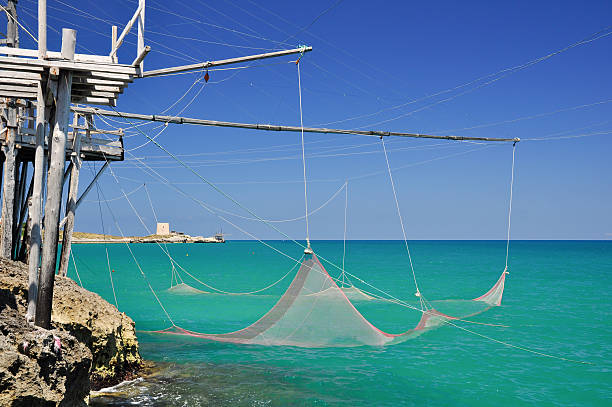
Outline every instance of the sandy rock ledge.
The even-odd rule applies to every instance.
[[[143,365],[139,352],[133,321],[99,296],[82,288],[70,279],[56,276],[52,314],[53,329],[48,331],[28,324],[25,320],[27,293],[27,268],[24,264],[0,259],[0,406],[76,406],[85,405],[90,391],[115,384],[134,377]]]

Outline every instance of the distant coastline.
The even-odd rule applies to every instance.
[[[91,233],[77,232],[73,232],[72,244],[84,244],[107,243],[226,243],[223,234],[219,233],[211,237],[195,236],[191,236],[186,234],[173,232],[167,235],[159,235],[157,234],[145,236],[132,236],[124,237]]]

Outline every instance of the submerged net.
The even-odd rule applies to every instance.
[[[356,300],[374,298],[354,287],[340,288],[329,275],[314,253],[305,256],[297,273],[289,287],[268,313],[246,328],[233,332],[222,334],[210,334],[191,331],[175,326],[159,332],[189,336],[218,341],[245,344],[274,345],[309,347],[345,347],[367,345],[377,346],[401,342],[450,320],[459,318],[437,311],[436,309],[418,310],[422,315],[416,327],[400,334],[392,334],[384,332],[373,325],[354,307],[349,297]],[[500,303],[505,273],[493,288],[485,295],[476,299],[486,307]],[[483,307],[471,314],[482,312]]]

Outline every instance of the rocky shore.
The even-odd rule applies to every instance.
[[[27,292],[27,268],[24,264],[0,259],[0,406],[86,406],[90,391],[115,384],[134,377],[144,364],[139,354],[133,321],[99,296],[82,288],[70,279],[56,276],[52,312],[52,330],[45,330],[28,324],[25,319]]]

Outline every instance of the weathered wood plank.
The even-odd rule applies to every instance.
[[[110,86],[114,86],[122,88],[127,87],[130,81],[126,81],[105,79],[101,79],[93,77],[85,76],[81,76],[75,75],[73,78],[73,85],[97,85]]]
[[[19,92],[32,93],[32,92],[36,93],[36,87],[30,86],[25,86],[4,84],[0,84],[0,91],[10,91]]]
[[[81,133],[77,131],[72,144],[73,151],[70,155],[72,166],[70,177],[69,189],[66,206],[66,222],[64,226],[61,255],[59,269],[58,275],[62,276],[66,276],[69,262],[76,206],[78,194],[78,187],[79,175],[82,162],[81,153]],[[87,137],[89,137],[89,130],[93,125],[91,115],[86,117]],[[78,126],[79,115],[75,113],[73,121],[73,127]]]
[[[85,154],[87,159],[97,158],[98,160],[103,161],[103,153],[110,159],[116,160],[121,158],[123,151],[123,144],[118,140],[112,140],[96,138],[82,138],[81,143],[81,153]],[[20,129],[21,134],[16,137],[16,145],[22,148],[32,148],[35,146],[36,140],[35,132],[30,129],[25,129]],[[69,158],[72,151],[70,144],[72,137],[72,132],[69,132],[67,141],[69,146],[66,149],[66,157]],[[92,133],[98,132],[101,133],[107,133],[103,131],[92,131]],[[108,133],[110,134],[117,134],[116,133]]]
[[[26,317],[29,321],[33,320],[36,313],[36,302],[39,280],[38,274],[39,270],[42,239],[41,223],[42,213],[42,188],[45,170],[44,165],[44,149],[46,129],[45,105],[42,84],[38,85],[37,102],[40,107],[36,112],[36,131],[34,161],[33,190],[31,198],[28,203],[30,220],[29,224],[30,250],[28,258],[28,280],[29,284],[28,297],[28,308]]]
[[[114,64],[84,63],[77,62],[56,60],[52,61],[45,60],[0,56],[0,64],[9,64],[21,66],[50,67],[56,67],[60,69],[75,71],[90,71],[94,70],[103,72],[116,73],[121,73],[131,75],[137,75],[137,70],[135,67],[128,65]]]
[[[0,256],[6,259],[10,259],[12,251],[12,243],[14,211],[16,173],[17,169],[15,143],[17,135],[17,108],[11,107],[6,110],[7,115],[6,130],[6,139],[2,149],[4,156],[4,162],[2,186],[3,195],[2,204],[2,228],[0,238]]]
[[[0,84],[13,85],[18,85],[30,87],[36,87],[38,82],[36,81],[25,79],[6,78],[0,76]]]
[[[43,72],[44,70],[45,69],[41,66],[29,65],[18,65],[6,62],[0,62],[0,67],[1,69],[17,71],[24,71]]]
[[[312,51],[312,47],[301,47],[294,49],[286,50],[247,56],[227,59],[216,61],[209,61],[193,64],[175,67],[158,69],[144,72],[141,74],[144,77],[158,76],[168,74],[200,69],[204,69],[209,67],[226,65],[270,58],[283,56],[302,53]]]
[[[41,73],[30,72],[16,71],[10,70],[0,69],[0,77],[4,78],[27,79],[39,81],[41,80]]]
[[[97,105],[115,106],[116,103],[114,98],[87,97],[82,97],[76,96],[72,98],[72,103],[92,104]]]
[[[23,56],[27,57],[38,58],[38,50],[22,48],[15,48],[0,46],[0,54],[15,56]],[[89,62],[105,64],[112,64],[113,62],[111,57],[102,55],[82,54],[75,54],[73,59],[77,62],[82,62],[89,63]],[[61,58],[61,52],[47,51],[47,59],[57,59]]]
[[[20,98],[27,99],[35,99],[36,97],[36,92],[26,91],[27,90],[19,91],[15,91],[1,90],[0,93],[0,97]]]
[[[119,93],[123,93],[123,88],[118,86],[95,85],[83,84],[73,85],[73,95],[77,91],[83,91],[87,90],[94,91],[106,92]]]
[[[51,161],[48,173],[47,190],[47,198],[45,206],[45,215],[44,224],[45,236],[43,244],[40,278],[35,320],[36,325],[46,329],[50,327],[51,311],[59,235],[59,219],[61,202],[64,166],[69,117],[70,113],[70,99],[72,76],[72,72],[68,70],[60,71],[58,82],[58,95],[56,104],[55,123],[53,131],[50,155]]]
[[[113,80],[131,83],[134,79],[134,75],[121,73],[114,73],[97,70],[93,71],[75,71],[75,76],[79,78],[84,77],[89,77],[109,80]]]

